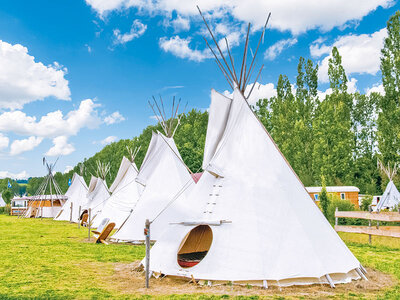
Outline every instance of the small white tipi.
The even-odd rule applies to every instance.
[[[66,221],[79,222],[80,215],[79,214],[79,210],[81,207],[81,213],[83,208],[87,206],[88,199],[87,198],[88,188],[84,179],[84,178],[76,173],[74,173],[70,186],[65,195],[69,198],[63,206],[61,211],[58,215],[54,220],[61,221]]]
[[[389,163],[387,167],[385,167],[378,159],[378,166],[387,176],[389,180],[389,182],[387,185],[383,195],[382,196],[378,204],[376,205],[375,210],[379,212],[380,211],[384,209],[393,209],[400,206],[400,194],[398,190],[393,181],[393,179],[397,172],[397,165],[395,164],[393,168],[394,169],[391,169]]]
[[[98,227],[104,218],[108,218],[116,224],[115,228],[119,228],[130,215],[140,195],[141,187],[135,180],[138,173],[135,163],[124,157],[123,158],[118,173],[112,185],[109,190],[112,194],[105,204],[100,213],[93,222],[93,227]]]
[[[87,196],[88,202],[83,208],[82,212],[91,209],[91,220],[93,220],[101,211],[104,206],[106,201],[110,196],[110,194],[106,183],[104,179],[98,177],[92,176],[89,186]]]

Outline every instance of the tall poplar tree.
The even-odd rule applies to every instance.
[[[379,150],[381,154],[384,163],[390,162],[391,163],[400,162],[399,153],[400,155],[400,68],[400,12],[398,11],[391,17],[387,23],[387,37],[384,42],[384,46],[382,50],[381,64],[380,68],[382,73],[382,81],[385,93],[379,102],[378,133]]]

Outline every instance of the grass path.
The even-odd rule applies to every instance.
[[[109,278],[113,278],[115,262],[128,263],[144,258],[144,246],[121,245],[101,245],[86,242],[87,238],[87,229],[78,229],[76,224],[70,224],[66,222],[58,222],[46,219],[19,219],[10,216],[0,215],[0,252],[1,256],[0,269],[0,299],[47,298],[76,299],[89,298],[93,299],[106,298],[151,298],[144,296],[127,295],[117,289]],[[373,245],[368,245],[366,236],[342,233],[342,237],[363,265],[391,274],[400,280],[400,239],[373,237]],[[375,298],[386,299],[400,299],[400,283],[393,288],[379,293]],[[229,296],[209,296],[200,294],[194,297],[200,299],[221,299]],[[337,297],[360,298],[362,294],[350,294],[344,295],[337,295]],[[170,295],[174,299],[188,299],[189,295]],[[258,299],[253,296],[248,299]],[[239,297],[235,299],[244,299],[244,297]]]

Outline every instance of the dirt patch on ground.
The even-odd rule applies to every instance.
[[[392,276],[373,269],[367,268],[369,281],[362,280],[354,281],[348,284],[338,284],[334,290],[327,285],[297,286],[279,288],[272,286],[267,289],[254,286],[224,285],[208,286],[203,286],[189,282],[189,280],[181,279],[175,279],[167,277],[161,278],[151,278],[150,283],[150,289],[145,289],[144,272],[137,269],[141,262],[137,261],[129,264],[114,263],[115,272],[113,276],[113,288],[117,289],[120,293],[129,294],[165,295],[178,294],[197,294],[220,295],[230,295],[234,296],[241,295],[278,296],[292,297],[321,298],[336,296],[342,296],[350,294],[362,295],[365,297],[372,297],[382,291],[395,285],[398,281]]]

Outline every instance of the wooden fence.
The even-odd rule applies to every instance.
[[[379,221],[388,222],[400,222],[400,213],[396,212],[382,212],[378,213],[374,212],[358,211],[339,211],[336,208],[335,215],[335,230],[338,232],[345,232],[365,234],[369,234],[369,241],[371,244],[371,236],[374,235],[380,236],[395,237],[400,238],[400,226],[380,226]],[[338,218],[343,218],[364,219],[369,221],[369,226],[350,226],[338,225]],[[372,221],[376,221],[376,225],[372,226]]]

